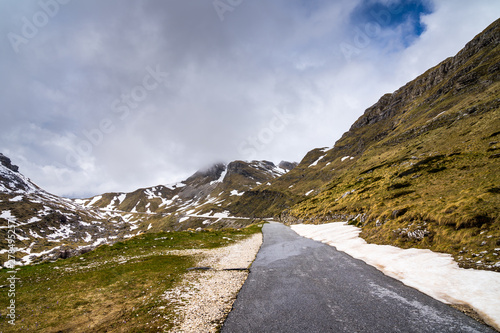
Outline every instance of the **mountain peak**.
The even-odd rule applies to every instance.
[[[298,164],[297,162],[281,161],[278,165],[278,167],[289,171],[294,169]]]

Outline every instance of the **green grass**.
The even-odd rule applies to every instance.
[[[10,299],[6,288],[2,288],[0,295],[1,312],[0,331],[5,332],[155,332],[171,329],[176,316],[173,304],[161,295],[182,282],[186,269],[196,264],[197,257],[182,255],[173,255],[166,252],[172,250],[195,249],[209,249],[227,245],[261,231],[261,225],[253,225],[241,230],[229,229],[214,231],[184,232],[168,232],[152,234],[144,234],[110,246],[101,246],[94,251],[75,257],[54,262],[22,267],[18,269],[15,275],[19,279],[16,286],[16,317],[15,326],[10,325],[5,315],[6,308]],[[0,284],[7,284],[8,271],[4,268],[0,273]]]
[[[494,157],[499,140],[500,111],[497,100],[487,112],[472,114],[455,121],[443,122],[442,126],[426,130],[424,134],[415,139],[398,141],[398,132],[368,148],[357,160],[325,186],[320,194],[296,204],[288,212],[297,219],[312,222],[339,220],[339,216],[353,217],[364,213],[362,236],[370,242],[396,245],[402,247],[421,247],[453,254],[461,266],[499,270],[500,267],[491,267],[500,259],[495,248],[500,248],[500,199],[499,192],[500,176],[498,172],[500,160]],[[500,85],[496,83],[483,93],[465,98],[447,113],[454,119],[459,118],[470,99],[481,98],[486,101],[488,96],[498,96]],[[417,229],[425,230],[425,237],[420,240],[407,235]]]

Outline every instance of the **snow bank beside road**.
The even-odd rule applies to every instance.
[[[362,260],[380,270],[385,274],[398,280],[440,301],[451,304],[466,304],[471,307],[489,324],[500,330],[500,273],[489,271],[459,268],[450,254],[436,253],[429,250],[417,249],[403,249],[392,246],[369,244],[359,236],[361,229],[348,225],[344,221],[319,225],[294,225],[290,227],[299,235],[331,245],[355,258]]]

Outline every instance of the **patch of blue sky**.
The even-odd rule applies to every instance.
[[[392,39],[397,36],[404,47],[410,46],[426,29],[425,25],[422,21],[422,16],[433,13],[433,3],[428,0],[412,0],[408,1],[402,0],[391,1],[377,0],[363,0],[361,4],[351,13],[351,23],[356,26],[364,26],[369,23],[378,25],[384,31],[390,30],[397,32],[396,36],[392,35]],[[384,44],[388,41],[379,40]]]

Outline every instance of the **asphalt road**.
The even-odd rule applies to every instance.
[[[289,228],[279,223],[271,223],[264,226],[264,242],[251,268],[249,276],[239,294],[232,310],[222,328],[222,332],[274,332],[375,332],[379,333],[398,332],[494,332],[494,330],[481,324],[451,307],[436,300],[385,275],[376,269],[337,250],[333,247],[299,236]]]

